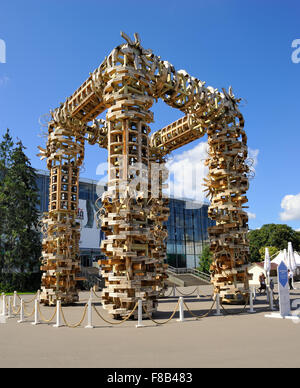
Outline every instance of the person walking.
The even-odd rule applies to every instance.
[[[294,290],[293,285],[293,273],[289,270],[288,269],[288,274],[289,284],[290,290]]]
[[[261,295],[263,289],[266,294],[266,277],[263,272],[262,274],[261,272],[261,274],[259,277],[260,286],[259,291],[260,295]]]

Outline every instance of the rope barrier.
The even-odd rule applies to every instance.
[[[38,292],[37,292],[32,300],[28,301],[24,301],[24,304],[29,304],[33,302],[36,298],[36,297],[38,294]],[[16,294],[19,299],[20,301],[21,299],[21,297],[17,294]]]
[[[103,297],[101,296],[99,297],[96,293],[94,289],[92,289],[93,294],[97,297],[96,298],[100,299]]]
[[[98,316],[104,321],[109,324],[115,325],[119,325],[124,323],[125,322],[130,318],[137,308],[138,304],[137,302],[134,308],[129,314],[127,317],[125,317],[122,321],[118,322],[113,322],[109,321],[102,316],[98,311],[95,305],[93,304],[92,303],[93,308]]]
[[[165,295],[162,293],[161,292],[158,296],[159,298],[162,297],[170,297],[172,295],[173,291],[173,289],[171,289],[171,291],[169,295]]]
[[[39,303],[38,305],[38,309],[41,320],[46,323],[50,323],[55,317],[57,312],[55,307],[54,310],[55,310],[53,315],[50,319],[46,319],[43,314],[41,310]]]
[[[143,309],[146,314],[151,321],[158,325],[162,325],[166,324],[172,320],[176,313],[179,307],[179,299],[178,302],[176,306],[174,311],[169,319],[164,322],[159,322],[153,319],[151,315],[150,315],[145,307],[144,305],[143,308]]]
[[[21,309],[21,304],[17,310],[16,311],[12,305],[11,309],[12,307],[12,311],[14,315],[18,315],[19,314]]]
[[[196,287],[194,291],[190,293],[186,294],[182,293],[176,286],[175,288],[181,295],[185,296],[189,296],[193,294],[197,291],[198,287]]]
[[[35,311],[35,307],[34,306],[33,310],[31,314],[26,314],[26,308],[24,303],[24,313],[25,317],[29,318],[30,317],[34,315]]]
[[[190,314],[192,316],[198,319],[200,319],[206,317],[210,314],[213,309],[216,302],[216,300],[214,300],[212,305],[208,312],[202,315],[197,315],[191,311],[186,302],[184,300],[183,302],[185,306]]]
[[[62,307],[60,305],[60,310],[63,320],[65,324],[68,328],[76,328],[80,326],[84,320],[86,315],[88,304],[86,304],[84,308],[83,316],[82,317],[80,321],[76,324],[72,325],[67,323],[66,319],[64,315]]]
[[[246,309],[248,304],[249,304],[249,300],[250,296],[248,295],[245,305],[239,312],[233,312],[235,313],[231,312],[232,313],[227,312],[227,310],[226,310],[221,302],[220,303],[221,306],[223,311],[224,311],[226,315],[238,315],[243,313]]]

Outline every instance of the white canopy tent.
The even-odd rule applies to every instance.
[[[286,258],[285,257],[284,251],[280,251],[279,254],[270,262],[279,265],[283,260],[285,263]],[[300,255],[296,252],[294,250],[294,256],[297,267],[300,267]]]

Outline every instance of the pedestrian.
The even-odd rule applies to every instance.
[[[289,284],[290,290],[294,290],[293,285],[293,273],[289,270],[288,269],[288,274]]]
[[[263,289],[266,294],[266,277],[263,272],[262,274],[261,272],[261,274],[259,277],[260,286],[259,291],[260,295],[261,295]]]

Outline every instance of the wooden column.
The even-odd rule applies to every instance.
[[[249,291],[249,276],[247,270],[249,258],[249,244],[247,240],[248,226],[248,216],[244,204],[248,202],[246,195],[249,186],[248,179],[249,169],[245,162],[248,153],[247,148],[247,138],[244,131],[236,122],[227,120],[226,122],[214,124],[208,129],[209,158],[207,162],[209,172],[207,185],[211,194],[211,203],[208,214],[210,218],[216,221],[216,226],[209,228],[209,233],[214,262],[211,267],[212,273],[212,281],[215,287],[215,291],[219,292],[224,302],[233,302],[244,301]]]
[[[58,124],[51,123],[49,127],[49,137],[47,147],[47,163],[50,173],[49,208],[43,219],[45,233],[42,244],[43,248],[43,259],[41,269],[44,272],[42,277],[41,296],[41,300],[44,304],[51,305],[56,304],[56,299],[61,299],[63,304],[69,304],[78,301],[78,292],[76,288],[76,277],[80,269],[79,245],[80,233],[80,226],[76,219],[78,207],[78,203],[79,189],[78,185],[79,179],[79,167],[82,162],[84,151],[84,142],[83,137],[77,136],[73,137],[73,132],[71,128],[65,128]]]
[[[151,315],[156,310],[158,294],[160,290],[156,270],[157,259],[153,253],[154,241],[149,218],[150,208],[148,201],[149,136],[150,129],[148,124],[153,121],[153,115],[149,110],[154,100],[147,92],[150,81],[146,72],[135,68],[133,58],[128,56],[122,65],[117,66],[111,63],[111,67],[107,69],[105,76],[110,78],[104,90],[104,102],[110,105],[106,118],[108,123],[108,152],[109,174],[108,190],[104,195],[103,200],[102,229],[106,235],[106,239],[102,244],[101,249],[108,259],[101,261],[102,269],[102,274],[105,279],[105,288],[103,294],[104,307],[116,318],[126,316],[133,308],[138,299],[142,298],[144,306]]]

